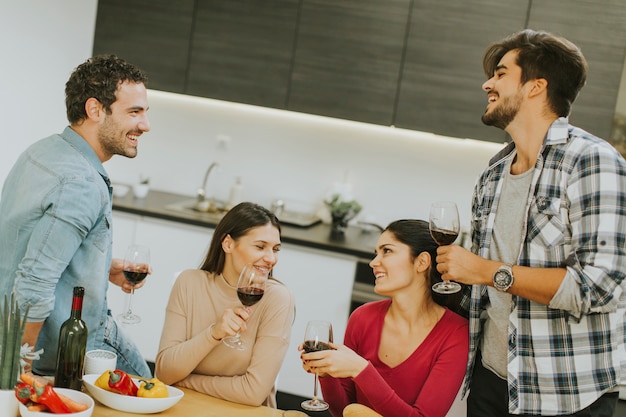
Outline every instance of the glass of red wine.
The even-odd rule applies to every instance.
[[[123,263],[123,272],[126,279],[132,286],[128,299],[127,307],[125,312],[118,315],[117,318],[120,322],[127,324],[136,324],[141,322],[141,317],[133,313],[131,306],[135,285],[143,281],[149,273],[150,255],[150,250],[147,246],[137,245],[130,245],[126,252]]]
[[[440,246],[452,244],[457,238],[460,230],[460,225],[458,209],[454,202],[434,202],[431,206],[429,221],[430,233],[435,242]],[[448,280],[444,280],[433,285],[433,290],[438,293],[443,294],[450,294],[455,293],[461,290],[461,286],[457,283]]]
[[[307,323],[304,339],[303,348],[305,353],[309,353],[319,351],[332,349],[329,344],[333,342],[333,334],[331,322],[314,320]],[[318,397],[318,374],[315,372],[313,399],[306,400],[301,403],[302,408],[309,411],[323,411],[328,409],[329,405]]]
[[[266,281],[268,277],[269,271],[262,270],[255,268],[253,264],[248,264],[243,267],[238,280],[237,289],[237,294],[240,301],[246,308],[251,307],[261,300],[264,293]],[[227,336],[222,339],[223,343],[228,347],[239,350],[246,350],[248,347],[240,337],[240,333],[238,332],[233,336]]]

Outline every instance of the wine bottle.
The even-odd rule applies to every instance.
[[[83,373],[84,360],[88,335],[88,329],[81,317],[82,313],[83,299],[85,290],[84,287],[74,287],[71,312],[69,319],[64,322],[60,328],[56,367],[54,385],[57,387],[68,388],[76,390],[81,390]]]

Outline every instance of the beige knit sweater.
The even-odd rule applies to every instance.
[[[171,291],[156,361],[156,376],[165,383],[188,388],[219,398],[239,403],[257,406],[261,404],[276,407],[274,383],[288,348],[294,315],[294,297],[284,284],[272,279],[268,280],[263,298],[253,307],[246,331],[241,334],[242,339],[251,347],[247,350],[241,351],[230,348],[212,338],[209,327],[216,322],[226,308],[241,307],[234,287],[230,286],[220,275],[216,276],[201,270],[186,270],[179,275]]]

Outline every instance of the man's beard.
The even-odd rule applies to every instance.
[[[125,156],[129,158],[134,158],[137,154],[137,148],[126,146],[126,136],[114,120],[108,117],[98,131],[98,139],[105,152],[110,155],[118,155]]]
[[[484,124],[488,126],[493,126],[504,130],[514,119],[519,111],[522,100],[521,94],[518,94],[514,96],[502,99],[501,103],[498,103],[498,106],[490,112],[486,111],[483,115],[481,119]]]

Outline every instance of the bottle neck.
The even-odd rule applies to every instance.
[[[72,302],[72,304],[71,317],[80,319],[82,315],[83,296],[74,296]]]

